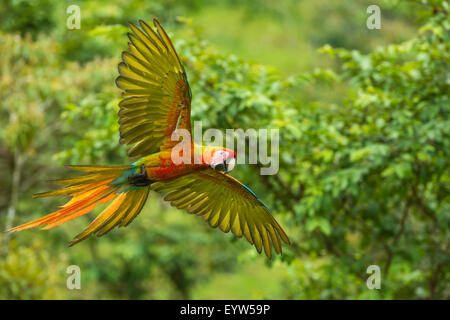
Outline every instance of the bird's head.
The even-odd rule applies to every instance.
[[[204,162],[210,165],[213,169],[217,171],[221,171],[226,173],[231,171],[235,165],[236,153],[229,149],[221,147],[208,146],[203,149],[203,158]]]

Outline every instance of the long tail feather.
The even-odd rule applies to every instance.
[[[96,233],[99,236],[107,233],[116,226],[126,226],[138,215],[146,201],[150,190],[149,186],[139,187],[132,186],[127,183],[127,175],[132,173],[132,166],[91,166],[77,165],[68,167],[86,173],[79,177],[55,180],[49,181],[58,184],[67,185],[54,191],[35,194],[34,197],[64,196],[69,196],[72,198],[58,210],[43,217],[8,230],[11,232],[19,231],[41,226],[45,229],[49,229],[57,226],[86,214],[94,210],[97,205],[111,202],[91,223],[83,232],[78,235],[68,244],[71,246],[85,239],[89,236]]]

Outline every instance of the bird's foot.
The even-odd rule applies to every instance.
[[[145,167],[145,165],[141,165],[139,173],[132,175],[128,177],[129,183],[134,186],[147,186],[152,183],[152,181],[148,179],[147,173]]]

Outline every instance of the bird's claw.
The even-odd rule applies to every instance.
[[[131,185],[136,186],[147,186],[152,183],[152,181],[148,179],[148,178],[144,163],[140,167],[140,172],[136,174],[129,176],[128,179]]]

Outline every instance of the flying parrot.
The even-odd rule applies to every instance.
[[[88,226],[70,242],[69,247],[94,234],[101,236],[117,226],[127,226],[141,211],[151,190],[164,194],[164,199],[177,208],[202,217],[213,228],[219,227],[223,232],[231,231],[238,237],[244,236],[260,254],[263,248],[268,258],[272,258],[272,245],[277,255],[282,253],[281,241],[290,244],[288,237],[266,207],[250,189],[228,174],[234,168],[236,153],[224,147],[188,145],[201,155],[201,161],[176,164],[172,159],[172,150],[178,142],[170,138],[175,129],[191,130],[191,92],[184,68],[168,36],[155,18],[154,23],[156,31],[143,21],[139,21],[141,29],[130,23],[129,50],[122,53],[122,60],[118,66],[119,75],[115,81],[124,98],[119,104],[120,143],[131,146],[127,153],[133,163],[129,165],[71,165],[70,168],[85,173],[77,177],[49,181],[63,186],[57,190],[35,194],[35,198],[54,196],[70,197],[69,201],[56,211],[38,219],[8,230],[14,232],[41,226],[47,230],[91,212],[97,205],[109,203]]]

